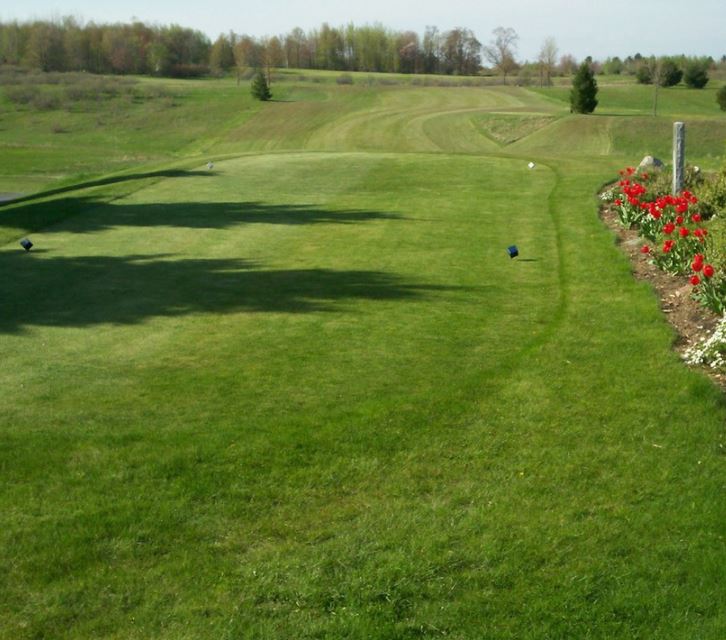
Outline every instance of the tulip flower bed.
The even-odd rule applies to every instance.
[[[723,247],[714,246],[709,235],[708,222],[699,210],[699,197],[690,190],[683,190],[679,195],[661,194],[663,180],[656,175],[629,167],[620,171],[620,180],[600,197],[610,205],[610,210],[622,228],[638,234],[644,241],[639,250],[642,257],[647,257],[650,264],[671,276],[660,280],[670,284],[675,293],[666,293],[667,287],[660,286],[661,301],[665,303],[679,297],[684,289],[690,289],[690,297],[705,309],[704,314],[710,316],[709,311],[724,317],[719,321],[712,316],[694,324],[700,329],[704,329],[704,325],[710,325],[714,335],[694,335],[675,322],[679,331],[691,345],[684,353],[684,357],[690,364],[705,364],[715,370],[726,372],[724,357],[726,353],[726,332],[726,272],[720,266],[724,264]],[[674,307],[666,305],[665,312],[672,313]]]
[[[631,166],[620,172],[621,178],[616,187],[607,193],[623,225],[627,227],[636,226],[641,234],[650,244],[644,244],[641,251],[650,255],[654,264],[671,274],[689,276],[690,284],[694,287],[693,297],[717,314],[726,311],[726,274],[717,272],[713,265],[706,261],[706,256],[709,252],[708,229],[698,209],[698,197],[686,189],[679,196],[660,194],[649,188],[649,183],[654,180],[652,175],[644,172],[640,173]]]

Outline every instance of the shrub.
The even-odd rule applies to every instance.
[[[515,81],[518,86],[530,86],[533,80],[531,67],[525,64],[519,71],[517,77]]]
[[[705,87],[709,80],[707,70],[704,64],[696,61],[692,61],[687,64],[684,73],[684,81],[689,88],[701,89]]]
[[[720,106],[721,110],[726,111],[726,84],[718,90],[716,97],[717,101]]]
[[[36,87],[21,85],[19,86],[12,86],[5,89],[5,94],[8,100],[17,105],[26,105],[31,103],[39,91]]]
[[[209,74],[209,68],[207,65],[197,64],[177,64],[170,67],[168,75],[174,78],[198,78]]]
[[[380,77],[376,80],[378,84],[384,86],[390,86],[399,85],[403,83],[395,78],[384,77]]]
[[[40,93],[35,96],[32,102],[32,106],[37,110],[46,111],[54,110],[60,108],[61,104],[61,100],[57,95],[48,93]]]
[[[677,66],[675,62],[669,59],[664,59],[660,61],[659,78],[659,85],[662,87],[670,87],[679,84],[683,76],[683,71]]]
[[[700,209],[704,217],[710,217],[718,215],[721,217],[726,217],[726,167],[718,173],[704,180],[703,184],[699,191],[700,201]]]
[[[683,72],[672,59],[665,58],[658,60],[652,58],[647,61],[640,64],[636,71],[636,79],[639,84],[652,84],[657,73],[658,81],[658,85],[662,87],[669,87],[677,85],[681,80],[683,76]]]
[[[650,66],[646,63],[643,63],[637,68],[635,76],[636,76],[636,81],[640,84],[652,84],[652,74]]]

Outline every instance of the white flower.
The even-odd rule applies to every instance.
[[[723,368],[726,364],[726,312],[709,338],[702,339],[700,344],[694,345],[686,350],[683,355],[684,360],[690,364],[705,364],[714,369]]]

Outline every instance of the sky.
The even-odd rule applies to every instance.
[[[366,0],[351,3],[329,0],[292,1],[288,0],[127,0],[101,3],[97,0],[25,0],[14,2],[3,0],[0,10],[0,22],[44,20],[73,16],[84,22],[126,22],[137,19],[149,24],[177,24],[204,32],[213,40],[221,33],[232,31],[257,36],[285,34],[297,26],[307,31],[318,27],[324,22],[336,27],[352,22],[358,26],[376,23],[397,30],[412,30],[422,34],[428,24],[445,31],[455,27],[470,28],[484,45],[491,41],[493,29],[500,26],[513,28],[519,36],[518,60],[535,60],[545,38],[554,37],[560,54],[570,54],[580,60],[590,55],[599,61],[611,56],[684,54],[689,55],[709,55],[717,59],[726,54],[726,0],[499,0],[441,0],[437,2],[421,0]]]

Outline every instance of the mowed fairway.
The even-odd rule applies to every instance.
[[[39,638],[721,638],[726,632],[723,585],[723,397],[704,376],[686,369],[670,349],[674,337],[648,288],[637,284],[596,214],[594,193],[619,163],[601,123],[565,116],[538,94],[516,89],[328,89],[313,99],[273,103],[207,141],[220,155],[212,172],[198,156],[0,208],[0,357],[0,638]],[[28,230],[36,247],[26,254],[16,242]],[[583,147],[599,157],[583,167]],[[540,153],[532,171],[524,150]],[[511,243],[521,250],[516,261],[506,255]],[[303,86],[288,95],[313,95]]]

